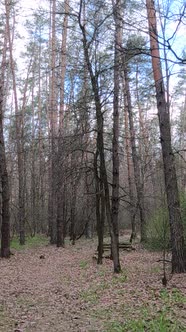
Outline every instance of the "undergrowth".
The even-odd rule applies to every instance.
[[[186,297],[178,289],[174,288],[170,291],[164,289],[160,290],[159,295],[159,300],[161,304],[157,311],[155,307],[151,307],[150,301],[148,307],[141,307],[140,311],[137,313],[137,317],[132,318],[132,313],[126,313],[123,307],[123,323],[113,319],[105,323],[105,328],[104,332],[182,332],[186,331],[186,326],[184,326],[182,322],[175,318],[175,311],[172,309],[183,307],[186,302]],[[133,308],[134,312],[133,314],[136,316],[135,308]],[[157,298],[157,292],[156,295]]]
[[[147,226],[147,241],[145,245],[145,248],[149,250],[155,251],[164,250],[169,250],[170,248],[170,238],[169,219],[168,210],[167,206],[165,202],[163,202],[161,207],[155,211],[151,218],[149,220]],[[186,238],[186,195],[185,193],[181,193],[180,198],[180,202],[182,218],[183,225],[185,238]]]
[[[119,323],[115,321],[112,321],[109,325],[104,331],[105,332],[179,332],[183,331],[182,332],[186,331],[186,328],[177,321],[174,321],[174,319],[169,317],[166,313],[161,313],[157,315],[151,320],[147,318],[131,319],[126,321],[126,323]]]
[[[37,234],[33,237],[26,237],[25,244],[26,245],[20,245],[19,242],[19,238],[17,237],[13,238],[10,245],[11,249],[19,250],[31,248],[35,248],[39,247],[48,243],[48,240],[46,236]]]

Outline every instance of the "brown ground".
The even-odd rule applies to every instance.
[[[122,274],[114,276],[112,272],[112,262],[105,259],[103,266],[98,266],[93,258],[96,245],[93,241],[82,241],[75,246],[68,245],[64,250],[49,246],[45,246],[35,249],[29,249],[15,252],[10,260],[0,260],[0,332],[63,332],[118,331],[128,331],[107,327],[112,322],[124,322],[129,319],[135,319],[147,312],[151,317],[162,310],[162,287],[161,280],[162,276],[161,267],[162,263],[156,261],[161,257],[158,253],[153,254],[141,249],[129,253],[125,252],[121,253]],[[168,294],[172,294],[172,288],[177,289],[182,298],[174,301],[173,319],[178,319],[186,328],[186,308],[183,300],[186,295],[186,274],[173,276],[168,285]],[[165,293],[166,304],[172,306],[170,297],[168,301]],[[45,259],[40,259],[40,255],[44,255]],[[186,331],[183,327],[179,331]]]

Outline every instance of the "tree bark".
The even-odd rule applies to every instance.
[[[65,85],[66,63],[66,53],[67,31],[68,22],[69,6],[69,0],[65,0],[65,14],[63,24],[62,38],[61,53],[61,66],[60,89],[60,104],[59,125],[58,148],[58,179],[59,185],[58,183],[57,202],[57,246],[59,247],[64,246],[64,237],[65,237],[64,233],[65,227],[64,223],[65,223],[63,211],[64,203],[64,199],[63,195],[64,189],[64,177],[62,169],[64,168],[64,164],[65,160],[64,156],[63,141],[64,116],[65,106],[64,108],[65,102],[64,100],[65,96]]]
[[[2,221],[1,228],[1,257],[5,258],[9,258],[10,256],[10,221],[9,204],[10,196],[8,176],[6,161],[5,147],[3,129],[3,116],[4,94],[4,79],[5,75],[6,57],[7,42],[6,35],[6,27],[5,29],[4,47],[3,50],[1,67],[0,88],[0,176],[2,195],[2,201],[1,199],[2,205],[1,207],[2,211],[0,211],[0,212],[2,216],[1,221]]]
[[[158,38],[156,12],[153,0],[146,0],[147,13],[148,17],[149,31],[152,63],[155,85],[159,121],[160,133],[164,171],[165,188],[167,197],[167,201],[169,213],[169,220],[171,236],[172,258],[172,273],[181,273],[186,271],[186,264],[184,254],[184,241],[183,228],[181,214],[176,172],[174,156],[171,143],[171,129],[169,111],[169,106],[167,103],[165,95],[165,90],[161,65]]]
[[[33,82],[32,92],[32,125],[31,123],[32,129],[32,135],[31,154],[31,203],[32,219],[33,235],[35,236],[37,230],[36,227],[36,186],[36,174],[35,155],[35,135],[34,110],[35,109],[34,104],[34,84]],[[33,75],[33,80],[34,82],[34,73]]]
[[[113,174],[112,187],[112,222],[114,230],[115,240],[117,244],[117,254],[119,258],[119,229],[118,225],[119,203],[119,101],[120,79],[120,63],[121,65],[120,56],[120,51],[122,40],[121,12],[121,0],[113,1],[112,0],[113,9],[113,13],[115,24],[115,42],[114,65],[114,88],[113,111],[113,130],[112,153],[112,170]]]
[[[103,183],[101,183],[98,172],[98,167],[97,163],[98,151],[96,151],[96,153],[94,156],[94,166],[95,180],[96,200],[96,222],[97,226],[98,244],[98,257],[97,262],[98,264],[102,264],[103,250],[103,241],[104,231],[105,211],[105,205],[104,188]]]
[[[51,52],[50,66],[51,74],[49,78],[50,82],[49,87],[50,91],[49,92],[49,114],[50,136],[50,163],[49,180],[50,188],[48,208],[49,227],[50,243],[52,244],[56,244],[57,240],[56,218],[57,212],[57,208],[56,185],[57,176],[56,157],[56,152],[57,120],[57,114],[56,91],[56,72],[55,68],[56,62],[56,0],[52,0],[51,7],[51,34],[50,38]]]
[[[9,46],[10,58],[10,64],[13,83],[13,88],[15,108],[16,122],[16,141],[17,149],[18,171],[19,193],[18,197],[19,203],[18,213],[19,225],[20,244],[23,245],[25,244],[25,208],[24,185],[24,168],[23,145],[22,143],[23,137],[22,138],[23,133],[23,124],[22,111],[20,114],[19,110],[17,92],[16,80],[15,71],[12,42],[10,26],[10,13],[11,7],[12,5],[10,1],[6,0],[5,3],[6,17],[6,21],[8,41]]]

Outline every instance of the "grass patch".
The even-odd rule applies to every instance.
[[[99,297],[97,293],[94,290],[90,289],[89,290],[83,291],[82,291],[80,295],[82,299],[86,302],[93,304],[97,304],[98,302]]]
[[[19,250],[31,248],[36,248],[41,246],[44,245],[48,244],[48,238],[42,235],[38,235],[38,234],[33,237],[26,237],[25,245],[20,245],[19,242],[19,238],[13,238],[10,245],[11,249]]]
[[[124,323],[120,323],[116,321],[113,321],[107,324],[106,328],[104,332],[141,332],[147,331],[152,332],[177,332],[186,331],[186,328],[177,321],[174,320],[172,316],[171,318],[167,312],[163,312],[150,319],[146,317],[145,318],[133,319],[128,320]]]
[[[19,295],[16,300],[16,304],[21,307],[26,308],[32,308],[36,306],[36,303],[34,299],[29,297],[27,294],[22,295],[24,294],[20,295]]]
[[[180,306],[180,304],[183,309],[186,302],[186,297],[181,291],[176,288],[171,289],[173,290],[162,289],[159,293],[158,299],[156,292],[157,309],[154,305],[155,302],[151,302],[151,299],[146,305],[141,307],[138,312],[138,308],[129,308],[124,306],[121,311],[117,313],[118,320],[114,318],[114,314],[111,307],[110,315],[110,319],[106,317],[103,322],[105,327],[104,332],[169,332],[179,332],[186,331],[186,327],[179,317],[178,311]],[[132,311],[134,315],[132,320]]]
[[[99,300],[102,296],[104,293],[104,291],[110,288],[110,285],[108,281],[102,280],[101,281],[96,283],[97,284],[92,285],[92,287],[86,290],[81,292],[81,298],[86,302],[88,302],[92,304],[97,304]]]
[[[128,320],[124,326],[124,327],[123,331],[140,332],[148,331],[155,332],[169,332],[186,331],[182,325],[178,321],[174,319],[174,315],[172,314],[171,313],[169,309],[164,308],[161,313],[157,313],[149,318],[149,314],[145,315],[144,317],[140,317],[139,319],[132,320]]]
[[[125,273],[123,272],[122,272],[118,274],[113,276],[112,280],[113,284],[117,284],[126,282],[127,281],[127,277]]]
[[[105,276],[107,272],[104,268],[103,266],[99,266],[103,269],[98,270],[97,274],[98,274],[99,277],[105,277]]]
[[[170,291],[169,291],[166,289],[162,289],[160,292],[160,297],[164,303],[164,304],[168,304],[173,305],[180,303],[178,304],[185,304],[186,302],[186,296],[183,295],[178,289],[174,288]]]
[[[0,331],[6,332],[13,331],[14,329],[14,320],[11,318],[10,318],[3,305],[0,305]]]
[[[154,273],[158,273],[162,272],[162,267],[158,266],[155,266],[151,268],[151,272]]]
[[[88,262],[83,260],[82,261],[81,260],[79,264],[80,268],[85,269],[89,268],[88,267]]]
[[[98,308],[94,309],[93,308],[92,315],[94,318],[103,319],[103,316],[106,321],[107,319],[107,321],[111,319],[112,315],[112,310],[109,308],[106,309],[102,308],[96,309]]]

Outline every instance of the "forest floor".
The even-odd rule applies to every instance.
[[[0,259],[0,332],[85,332],[96,331],[115,332],[129,332],[152,331],[157,332],[186,331],[186,274],[174,275],[168,283],[167,289],[162,287],[162,262],[157,261],[162,258],[160,253],[152,253],[138,247],[136,251],[128,252],[121,252],[120,256],[122,268],[122,273],[114,276],[112,262],[108,259],[104,259],[103,265],[98,266],[93,258],[97,242],[89,240],[81,240],[74,246],[68,244],[65,249],[48,246],[44,244],[38,247],[21,250],[13,250],[14,254],[10,260]]]

